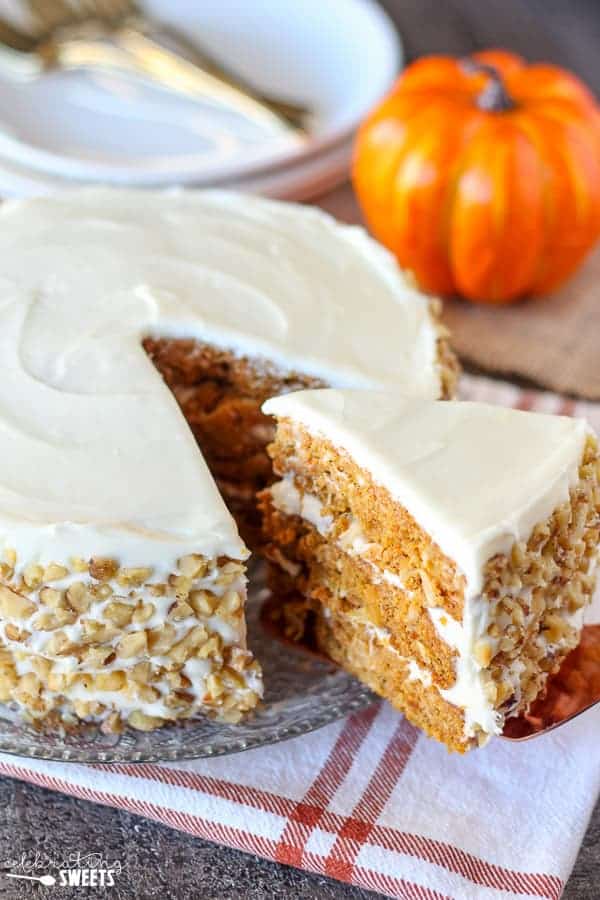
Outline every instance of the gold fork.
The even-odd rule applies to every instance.
[[[224,105],[253,121],[283,131],[305,132],[309,112],[306,107],[265,96],[236,76],[232,75],[183,36],[145,16],[133,0],[24,0],[24,10],[28,15],[28,26],[26,30],[0,20],[0,68],[15,77],[33,78],[51,69],[90,68],[124,72],[129,75],[141,76],[178,93]],[[176,50],[159,40],[163,35]]]

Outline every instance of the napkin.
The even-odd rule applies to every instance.
[[[497,739],[462,758],[422,735],[386,703],[380,703],[315,732],[280,744],[220,758],[173,764],[118,764],[89,766],[24,759],[0,754],[0,772],[87,800],[122,808],[186,832],[273,860],[334,878],[393,897],[415,900],[498,900],[502,898],[559,898],[573,865],[600,789],[600,709],[593,709],[554,732],[520,744]],[[551,394],[520,390],[511,384],[464,376],[461,396],[528,409],[586,416],[594,428],[600,432],[600,405],[580,403]],[[594,604],[593,620],[600,621],[600,604]]]

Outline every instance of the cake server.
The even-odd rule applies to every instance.
[[[514,741],[522,741],[530,739],[557,728],[594,706],[600,703],[600,623],[583,626],[580,644],[565,659],[559,671],[550,677],[545,695],[537,699],[532,705],[528,714],[507,719],[502,737]]]
[[[87,68],[115,71],[143,78],[188,97],[222,104],[255,122],[284,132],[304,133],[309,110],[300,105],[265,96],[229,72],[180,34],[146,17],[132,0],[24,0],[24,10],[27,14],[28,29],[18,28],[5,20],[0,20],[0,69],[14,78],[35,78],[48,71]],[[172,46],[166,46],[159,37],[164,37]]]

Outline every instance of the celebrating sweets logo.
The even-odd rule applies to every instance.
[[[63,858],[57,859],[39,851],[33,854],[23,853],[19,859],[6,861],[5,866],[12,871],[5,871],[6,877],[11,879],[33,881],[47,887],[57,886],[110,888],[114,886],[117,879],[123,871],[123,865],[120,861],[107,859],[101,852],[89,852],[73,851]]]

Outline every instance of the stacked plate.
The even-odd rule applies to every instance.
[[[17,82],[0,73],[0,196],[27,196],[82,182],[145,186],[174,185],[216,186],[251,191],[285,199],[307,199],[333,187],[347,176],[353,134],[360,120],[390,87],[401,66],[401,47],[392,23],[373,0],[237,0],[146,0],[144,7],[155,17],[173,26],[264,93],[303,104],[312,111],[309,136],[266,130],[219,106],[187,99],[144,82],[92,71],[48,73],[32,81]],[[8,0],[0,0],[0,11],[3,15]]]

